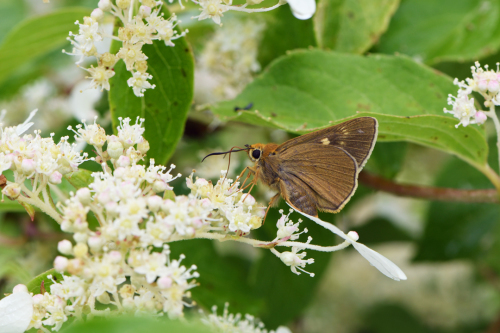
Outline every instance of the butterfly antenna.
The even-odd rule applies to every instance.
[[[204,157],[201,162],[203,162],[207,157],[217,155],[224,155],[229,154],[233,152],[244,151],[244,150],[248,150],[250,148],[242,148],[235,146],[236,147],[232,147],[229,151],[223,152],[218,152],[209,154]],[[240,148],[237,150],[232,150],[235,148]]]

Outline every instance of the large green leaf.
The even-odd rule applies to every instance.
[[[91,176],[93,172],[85,169],[79,169],[78,171],[69,173],[64,176],[67,181],[77,190],[83,187],[88,187],[94,180],[95,179]]]
[[[62,280],[62,276],[59,272],[58,274],[54,269],[51,269],[37,276],[30,281],[27,285],[27,287],[30,293],[36,294],[40,294],[42,290],[43,289],[44,289],[48,292],[50,292],[50,287],[54,282],[50,279],[48,277],[50,274],[56,282]],[[43,287],[42,289],[42,285],[43,283]]]
[[[109,97],[114,129],[118,126],[118,117],[130,117],[134,123],[137,116],[145,119],[144,126],[146,130],[143,136],[149,141],[150,147],[147,158],[154,158],[157,164],[164,164],[173,153],[183,133],[188,111],[190,107],[193,95],[194,62],[192,53],[184,38],[175,40],[175,47],[168,47],[161,41],[156,41],[151,45],[145,45],[142,49],[148,58],[148,71],[154,78],[150,81],[157,86],[145,92],[145,97],[136,97],[132,90],[127,84],[127,79],[132,75],[126,69],[123,61],[119,61],[114,68],[116,75],[110,80],[111,86]]]
[[[2,41],[6,35],[11,29],[14,26],[20,21],[21,21],[26,14],[27,9],[27,5],[24,1],[12,0],[4,0],[0,2],[0,41]]]
[[[355,116],[375,116],[379,122],[379,141],[408,141],[442,150],[454,154],[479,168],[484,168],[487,158],[488,148],[483,131],[475,126],[455,128],[457,120],[443,113],[447,95],[455,92],[456,88],[449,78],[406,57],[376,55],[368,57],[316,50],[293,52],[277,60],[259,77],[246,87],[244,91],[233,100],[212,105],[211,109],[222,121],[235,120],[265,126],[283,129],[290,132],[300,134],[338,123]],[[246,105],[253,102],[253,110],[234,112],[234,105]]]
[[[377,42],[380,36],[387,28],[391,17],[398,7],[399,0],[319,0],[317,10],[314,18],[314,27],[316,39],[319,47],[347,53],[356,53],[360,54],[368,50],[373,44]]]
[[[76,19],[82,21],[84,16],[90,14],[90,10],[81,8],[70,8],[59,10],[49,14],[28,19],[18,24],[6,37],[0,47],[0,83],[21,66],[34,59],[66,44],[69,31],[76,31],[79,29],[75,24]]]
[[[145,316],[128,316],[123,316],[107,318],[96,317],[90,320],[69,325],[62,331],[65,333],[86,333],[90,332],[97,333],[134,333],[138,332],[161,333],[167,332],[170,333],[181,333],[185,332],[198,333],[203,333],[212,332],[209,328],[200,322],[189,322],[181,320],[171,320],[160,318],[153,318]]]
[[[398,52],[417,57],[428,63],[434,63],[446,60],[458,61],[475,60],[496,52],[500,46],[500,0],[488,1],[466,0],[459,1],[451,0],[403,0],[392,20],[387,33],[382,36],[378,51],[391,54]]]

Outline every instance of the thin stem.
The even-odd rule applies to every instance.
[[[499,164],[499,170],[500,168],[500,122],[495,111],[495,106],[492,102],[490,105],[490,110],[489,112],[485,112],[493,121],[495,126],[497,138],[497,145]]]
[[[348,241],[344,241],[343,243],[333,246],[326,247],[310,244],[303,243],[299,242],[288,241],[286,242],[277,243],[276,246],[289,246],[289,247],[293,246],[299,248],[305,249],[309,249],[321,252],[332,252],[336,251],[341,250],[347,247],[352,244]]]
[[[468,202],[496,203],[500,202],[498,192],[500,188],[500,178],[488,165],[480,170],[490,179],[498,190],[491,189],[469,190],[412,185],[401,184],[370,173],[366,171],[362,171],[359,175],[359,181],[364,185],[374,189],[394,194],[399,196],[419,198],[430,200],[443,201]]]
[[[246,8],[242,6],[225,6],[230,10],[231,10],[249,13],[260,12],[265,12],[273,10],[277,8],[283,4],[278,3],[275,5],[270,7],[264,8],[257,8],[251,9],[253,8]]]
[[[57,222],[60,224],[62,223],[62,218],[57,211],[54,210],[51,206],[51,205],[44,202],[37,197],[30,198],[20,195],[17,199],[18,201],[26,203],[34,206],[39,208],[41,211],[45,213],[51,217]]]

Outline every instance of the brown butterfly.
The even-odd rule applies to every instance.
[[[357,186],[357,177],[372,152],[377,136],[378,123],[376,119],[371,117],[359,117],[330,127],[303,135],[287,141],[280,145],[274,143],[246,145],[246,148],[227,152],[209,154],[205,157],[233,152],[246,150],[251,161],[255,162],[254,166],[245,168],[238,178],[239,180],[248,169],[249,173],[241,186],[244,190],[244,185],[251,174],[255,175],[252,181],[248,186],[252,185],[250,192],[258,179],[278,192],[270,201],[268,209],[278,202],[280,195],[294,208],[312,216],[318,216],[317,211],[336,213],[340,211],[353,195]]]

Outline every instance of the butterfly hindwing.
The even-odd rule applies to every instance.
[[[341,148],[327,145],[320,145],[313,143],[306,143],[293,146],[282,152],[278,147],[277,152],[280,160],[278,175],[283,196],[291,204],[304,212],[305,207],[311,205],[320,211],[337,212],[345,205],[356,189],[357,183],[357,162],[352,156]]]

